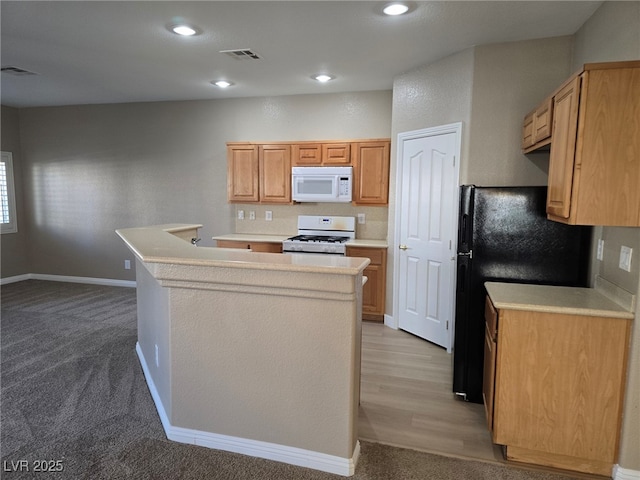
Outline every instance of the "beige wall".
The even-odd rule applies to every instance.
[[[390,137],[391,91],[358,93],[182,102],[166,102],[20,109],[20,115],[27,221],[32,233],[28,245],[32,273],[134,280],[134,270],[124,271],[124,261],[132,256],[114,233],[114,229],[165,223],[202,223],[201,246],[213,246],[211,236],[235,232],[235,206],[226,202],[226,141],[260,141]],[[296,206],[287,210],[293,219],[297,216]],[[279,210],[273,216],[277,222],[285,214]],[[385,211],[372,217],[387,220]],[[332,209],[323,208],[321,213],[332,214]]]
[[[389,244],[387,263],[386,313],[392,315],[395,253],[395,214],[397,191],[397,137],[399,133],[459,122],[463,123],[461,148],[462,162],[468,157],[469,129],[471,114],[471,100],[473,77],[474,49],[469,49],[448,57],[434,64],[422,67],[399,76],[394,79],[389,206],[387,240]]]
[[[394,245],[396,178],[396,141],[398,133],[458,122],[463,123],[460,172],[460,184],[474,184],[487,186],[506,185],[545,185],[548,165],[548,153],[525,156],[521,153],[520,143],[522,118],[568,76],[572,42],[570,37],[555,38],[491,45],[469,49],[432,64],[398,76],[394,82],[392,129],[392,154],[388,236],[389,243],[386,305],[388,314],[392,314],[393,298],[393,271],[395,259]]]
[[[16,203],[16,211],[18,222],[18,229],[17,233],[4,234],[0,235],[0,250],[1,254],[0,267],[0,278],[21,275],[29,273],[30,269],[27,252],[27,230],[28,226],[23,197],[22,176],[22,168],[19,125],[19,109],[1,106],[1,151],[12,152]]]
[[[471,117],[469,140],[469,153],[467,159],[462,163],[461,184],[471,183],[487,186],[515,186],[546,185],[548,170],[548,154],[523,155],[521,148],[521,129],[523,116],[536,107],[543,99],[569,76],[572,38],[565,36],[538,40],[487,45],[475,47]]]
[[[640,2],[605,2],[575,35],[574,55],[572,61],[572,70],[578,70],[584,63],[640,59]],[[592,258],[594,272],[624,289],[640,296],[640,260],[636,253],[640,254],[640,228],[624,228],[598,227],[595,233],[595,238],[602,238],[605,242],[603,262]],[[640,310],[637,309],[635,321],[633,325],[627,387],[619,463],[621,467],[640,472]],[[628,273],[618,268],[620,248],[623,244],[633,248],[632,271]]]

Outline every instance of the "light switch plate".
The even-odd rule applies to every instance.
[[[244,210],[238,210],[237,215],[238,220],[244,220]]]
[[[599,239],[598,241],[597,250],[597,260],[603,261],[604,241],[603,239]]]
[[[265,221],[272,221],[273,217],[272,215],[272,211],[267,210],[266,212],[265,210]]]
[[[628,272],[632,271],[631,270],[632,248],[623,245],[621,247],[619,264],[619,268]]]
[[[365,224],[366,222],[366,215],[363,213],[358,213],[357,216],[357,220],[358,224]]]

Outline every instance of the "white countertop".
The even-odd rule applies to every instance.
[[[234,268],[246,268],[266,270],[285,270],[353,275],[362,271],[371,262],[366,258],[301,254],[286,254],[251,252],[246,250],[209,247],[196,247],[171,233],[203,227],[199,224],[171,224],[165,225],[120,229],[115,231],[142,262],[183,265],[229,267]]]
[[[245,234],[235,234],[229,234],[211,237],[214,240],[223,240],[247,242],[257,241],[261,242],[280,243],[296,234],[286,236],[282,235]],[[388,248],[388,243],[384,240],[358,239],[352,239],[345,244],[348,246],[370,248]]]
[[[630,319],[634,319],[634,312],[615,302],[596,289],[587,288],[492,282],[486,282],[485,285],[488,293],[495,307],[499,309],[507,309],[594,316]]]

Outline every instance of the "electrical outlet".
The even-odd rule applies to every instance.
[[[131,269],[131,264],[130,260],[126,259],[125,261],[124,259],[124,268],[127,270]]]
[[[366,222],[366,215],[363,213],[358,213],[357,216],[357,220],[358,224],[365,224]]]
[[[597,260],[603,261],[604,241],[603,239],[599,239],[598,241],[597,250]]]
[[[265,213],[265,220],[268,221],[272,221],[273,217],[272,215],[272,211],[267,210]]]
[[[256,219],[256,215],[255,211],[250,211],[249,214],[249,220],[254,220]]]
[[[628,272],[632,271],[631,270],[632,248],[623,245],[621,247],[619,263],[619,268]]]
[[[238,220],[244,220],[244,210],[238,210],[237,215]]]

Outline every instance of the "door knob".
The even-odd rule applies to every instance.
[[[403,250],[407,250],[409,247],[403,244],[401,244],[400,246],[399,244],[399,249]]]

